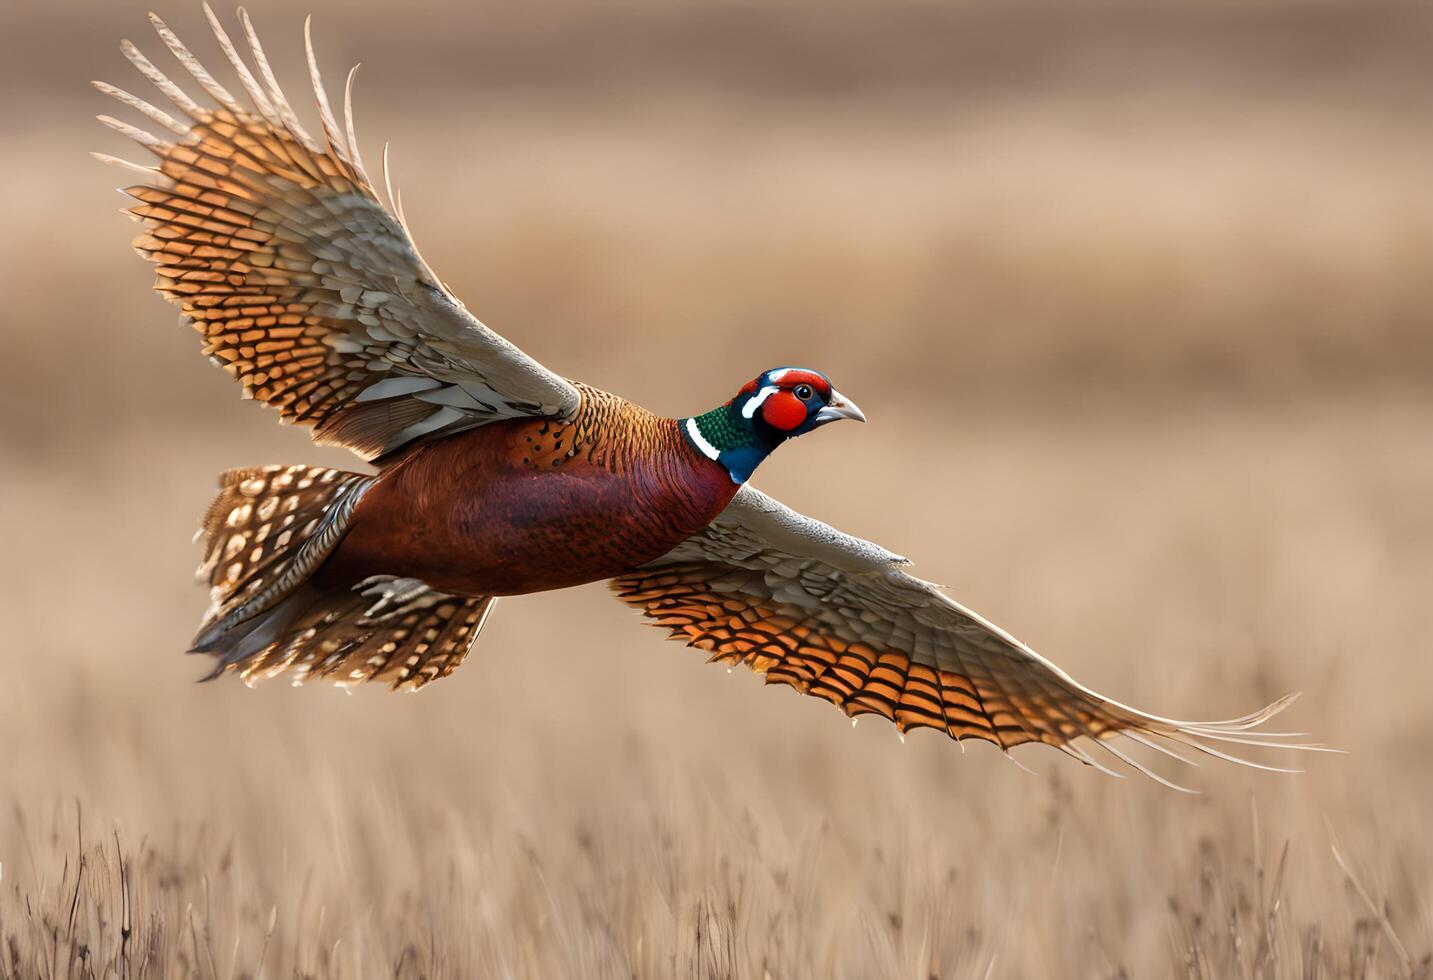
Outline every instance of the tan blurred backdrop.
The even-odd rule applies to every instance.
[[[1207,764],[1188,775],[1201,797],[1103,776],[1039,749],[1016,753],[1034,776],[987,750],[845,721],[827,706],[702,664],[594,588],[502,602],[466,666],[418,697],[191,682],[206,668],[180,655],[203,606],[189,538],[220,468],[271,462],[350,462],[243,402],[149,285],[112,187],[127,181],[85,151],[139,155],[91,119],[114,108],[85,83],[97,77],[149,94],[115,46],[129,36],[160,60],[140,2],[11,2],[1,7],[0,356],[0,612],[0,945],[0,978],[86,945],[95,964],[115,947],[124,856],[151,966],[200,975],[805,976],[1387,975],[1416,971],[1433,946],[1430,591],[1433,575],[1433,10],[1415,3],[658,3],[250,3],[292,101],[302,106],[301,18],[309,11],[330,85],[361,59],[355,102],[366,153],[386,142],[423,253],[477,315],[553,368],[676,416],[711,407],[763,367],[796,362],[826,370],[873,420],[788,446],[756,481],[794,506],[886,544],[1099,691],[1164,715],[1223,718],[1300,688],[1286,723],[1349,750],[1291,778]],[[159,9],[206,60],[219,61],[197,3]],[[1371,905],[1330,850],[1331,832]]]

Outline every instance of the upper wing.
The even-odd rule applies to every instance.
[[[150,16],[160,37],[217,106],[209,109],[193,100],[126,40],[122,51],[188,119],[179,119],[115,87],[96,82],[97,87],[176,135],[171,141],[102,115],[100,120],[136,140],[160,158],[157,168],[139,168],[146,182],[125,190],[142,203],[127,211],[147,227],[133,244],[158,267],[156,286],[203,335],[205,352],[239,380],[247,394],[279,409],[285,421],[313,425],[315,441],[345,446],[371,460],[417,440],[515,416],[571,416],[581,400],[577,390],[475,319],[420,258],[396,204],[391,211],[381,203],[359,157],[351,110],[352,72],[345,94],[345,129],[341,131],[329,107],[309,41],[307,58],[325,138],[317,141],[304,131],[277,83],[246,14],[239,12],[261,85],[206,4],[205,13],[250,102],[246,108],[216,80],[157,17]]]
[[[1148,715],[1093,693],[1011,636],[946,597],[937,587],[900,570],[906,559],[799,514],[751,487],[744,487],[711,526],[656,561],[612,582],[617,595],[689,645],[714,652],[711,660],[746,664],[767,678],[833,702],[853,717],[873,712],[894,721],[898,728],[931,727],[958,739],[976,737],[1006,748],[1039,741],[1104,770],[1085,746],[1097,746],[1161,782],[1173,785],[1118,747],[1118,735],[1188,762],[1150,736],[1178,742],[1218,757],[1244,763],[1208,743],[1221,741],[1304,749],[1276,740],[1293,736],[1251,731],[1293,700],[1289,696],[1249,716],[1220,722],[1191,723]]]

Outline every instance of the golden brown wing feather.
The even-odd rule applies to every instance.
[[[398,208],[385,208],[362,166],[354,134],[349,83],[342,131],[333,116],[309,44],[309,66],[325,137],[319,142],[305,132],[278,86],[247,16],[240,12],[257,74],[252,71],[206,5],[216,35],[250,102],[247,107],[225,89],[162,22],[152,17],[159,37],[217,105],[205,108],[126,41],[123,52],[181,113],[180,119],[114,86],[95,84],[174,137],[163,137],[104,115],[100,119],[157,155],[157,168],[136,167],[146,180],[126,191],[139,202],[127,211],[146,227],[133,244],[157,268],[156,289],[177,304],[204,339],[204,351],[241,383],[246,394],[278,409],[286,421],[313,426],[316,441],[346,446],[368,459],[390,454],[413,442],[507,417],[572,415],[580,401],[577,390],[475,319],[435,276],[417,252]]]
[[[1228,755],[1214,744],[1228,741],[1289,748],[1286,737],[1253,730],[1288,704],[1289,697],[1246,717],[1220,722],[1182,722],[1145,714],[1090,691],[1015,639],[947,598],[934,586],[902,572],[903,558],[791,511],[748,486],[710,527],[657,561],[612,581],[618,595],[676,638],[712,653],[711,661],[748,665],[767,679],[832,702],[853,717],[876,713],[900,729],[933,728],[956,739],[977,738],[1007,749],[1030,742],[1044,743],[1097,768],[1105,769],[1088,750],[1094,745],[1159,781],[1173,785],[1119,746],[1118,736],[1182,759],[1159,742],[1175,742],[1224,759],[1274,769]]]

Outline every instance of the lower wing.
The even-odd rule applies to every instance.
[[[1250,715],[1218,722],[1185,722],[1146,714],[1092,692],[1008,634],[951,600],[934,585],[903,572],[904,558],[797,513],[751,487],[744,487],[714,523],[658,560],[612,581],[618,596],[688,645],[713,652],[711,661],[746,664],[767,679],[832,702],[851,716],[880,714],[902,731],[923,727],[941,730],[954,739],[978,738],[1007,750],[1032,741],[1049,745],[1089,765],[1117,775],[1099,761],[1100,752],[1170,787],[1184,790],[1126,751],[1129,741],[1192,765],[1176,748],[1180,745],[1224,760],[1276,771],[1291,771],[1233,756],[1218,746],[1227,743],[1318,750],[1322,747],[1289,742],[1297,735],[1256,730],[1293,700],[1292,694]]]

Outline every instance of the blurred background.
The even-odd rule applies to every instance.
[[[157,975],[903,977],[1425,975],[1433,945],[1432,718],[1433,452],[1433,11],[1423,4],[1367,2],[779,3],[251,2],[249,8],[294,105],[306,108],[301,40],[307,11],[331,89],[356,60],[359,135],[371,160],[385,141],[423,254],[479,317],[554,369],[676,416],[711,407],[763,367],[794,362],[826,370],[872,417],[778,453],[756,482],[792,505],[915,558],[922,573],[1104,694],[1165,716],[1226,718],[1302,689],[1282,723],[1350,753],[1297,759],[1304,775],[1256,774],[1213,762],[1179,774],[1200,796],[1100,774],[1038,747],[1016,752],[1025,773],[990,748],[863,724],[669,643],[599,587],[503,601],[463,669],[418,695],[193,683],[208,667],[181,655],[205,604],[189,542],[219,469],[278,461],[358,466],[246,403],[150,286],[113,187],[131,180],[87,158],[87,150],[142,156],[91,118],[116,108],[86,84],[95,77],[153,96],[115,47],[126,36],[171,70],[139,3],[13,0],[0,8],[0,204],[4,351],[0,361],[0,612],[0,977],[77,974],[122,960]],[[158,10],[216,72],[223,64],[195,2]]]

